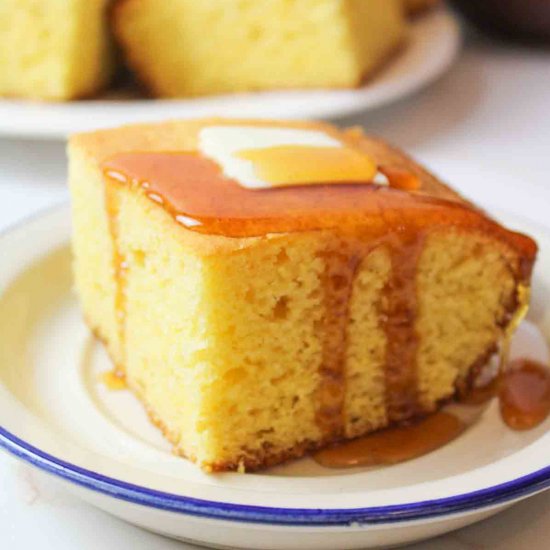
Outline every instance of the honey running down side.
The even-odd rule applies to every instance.
[[[323,354],[319,370],[320,380],[317,392],[317,423],[327,442],[344,436],[345,364],[350,297],[356,274],[364,258],[376,247],[385,247],[389,252],[392,264],[391,277],[384,290],[385,299],[380,313],[387,338],[385,381],[388,418],[392,422],[409,418],[418,413],[416,361],[417,337],[415,333],[417,264],[423,249],[426,231],[432,227],[448,225],[451,218],[453,226],[479,230],[492,235],[529,257],[534,257],[535,245],[529,238],[506,230],[466,203],[439,199],[402,189],[416,189],[418,181],[401,170],[386,166],[383,172],[397,183],[394,187],[377,185],[372,182],[310,184],[251,190],[224,176],[216,163],[195,153],[135,152],[116,155],[103,164],[107,190],[122,185],[134,187],[170,213],[177,223],[194,232],[238,238],[261,236],[265,234],[326,230],[333,235],[332,244],[320,254],[325,266],[322,284],[324,291],[325,317],[320,328]],[[119,287],[117,302],[121,320],[120,335],[124,335],[124,259],[115,253],[114,269]],[[116,208],[107,208],[112,229],[113,246],[116,251]]]
[[[337,240],[334,248],[323,252],[321,256],[324,264],[324,271],[322,275],[323,300],[325,312],[320,330],[320,337],[322,344],[322,360],[319,370],[320,378],[316,398],[317,403],[316,422],[327,439],[341,439],[344,435],[344,430],[345,374],[345,361],[347,345],[347,329],[349,314],[349,308],[354,279],[362,257],[360,246]]]
[[[116,391],[123,390],[128,388],[126,381],[125,376],[118,371],[113,370],[109,370],[102,373],[101,376],[101,380],[105,387],[110,390]]]
[[[498,399],[501,417],[504,423],[513,430],[527,430],[535,428],[550,416],[550,367],[531,359],[523,358],[507,362],[512,335],[527,314],[530,291],[520,285],[518,295],[518,308],[510,321],[502,342],[498,365],[484,364],[475,372],[468,389],[457,395],[458,407],[481,410],[494,398]],[[348,468],[360,466],[376,466],[400,463],[419,457],[438,449],[461,435],[479,415],[465,414],[460,418],[452,412],[441,411],[425,418],[368,434],[354,440],[329,447],[314,454],[314,458],[320,465],[331,468]]]

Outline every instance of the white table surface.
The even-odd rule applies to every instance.
[[[463,192],[489,208],[508,210],[544,222],[550,222],[550,51],[506,47],[475,38],[469,40],[461,58],[450,72],[429,89],[390,107],[343,121],[347,124],[362,124],[368,131],[383,136],[406,149]],[[16,550],[39,546],[58,550],[115,549],[150,550],[184,549],[193,547],[151,534],[117,520],[72,497],[52,479],[0,453],[0,548]],[[64,143],[0,139],[0,230],[54,204],[66,201]],[[548,491],[484,522],[412,548],[461,550],[465,549],[542,550],[550,546],[550,495]]]

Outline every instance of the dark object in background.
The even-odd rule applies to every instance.
[[[452,4],[480,29],[502,37],[527,41],[550,44],[550,0],[451,0]]]

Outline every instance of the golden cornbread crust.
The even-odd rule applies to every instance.
[[[431,412],[471,384],[472,374],[490,358],[518,306],[518,284],[528,284],[537,246],[527,237],[505,230],[403,153],[375,138],[364,136],[359,129],[341,130],[322,123],[208,119],[123,127],[75,136],[70,140],[70,181],[73,204],[75,274],[77,291],[90,327],[102,339],[117,369],[124,372],[129,387],[143,403],[151,420],[174,446],[174,452],[195,462],[206,471],[251,471],[280,463],[338,441],[350,439]],[[419,179],[421,187],[405,197],[416,216],[423,215],[415,207],[428,197],[443,199],[443,215],[427,227],[411,257],[405,245],[377,243],[363,255],[351,281],[345,324],[345,345],[339,382],[343,399],[335,430],[320,422],[318,413],[323,374],[325,337],[322,328],[331,311],[326,304],[327,256],[340,242],[331,230],[272,233],[257,237],[232,237],[195,232],[177,223],[170,212],[146,196],[139,186],[107,183],[102,170],[103,162],[119,153],[196,151],[198,132],[207,125],[236,125],[318,129],[366,152],[377,164],[403,170]],[[390,289],[399,287],[394,274],[407,261],[414,269],[404,282],[415,291],[402,296],[413,319],[405,344],[412,341],[415,362],[405,362],[407,383],[413,388],[414,406],[396,418],[391,407],[392,389],[386,371],[392,347],[386,321],[392,314]],[[465,213],[476,223],[463,226],[459,217]],[[394,359],[399,360],[399,348],[393,347]]]

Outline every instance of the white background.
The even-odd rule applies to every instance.
[[[395,105],[341,122],[348,125],[358,124],[404,148],[460,190],[487,207],[508,210],[550,225],[550,52],[497,45],[476,37],[470,37],[463,55],[450,72],[429,89]],[[0,548],[16,550],[40,546],[59,550],[80,549],[183,549],[192,547],[150,534],[114,519],[73,498],[50,479],[4,455],[0,455]],[[0,139],[0,230],[52,205],[66,201],[64,143]],[[442,548],[452,550],[494,548],[501,550],[546,549],[550,538],[550,490],[487,521],[433,541],[410,547],[431,550]]]

